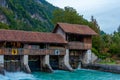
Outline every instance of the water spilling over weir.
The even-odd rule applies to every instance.
[[[5,72],[5,76],[1,75],[0,76],[0,80],[120,80],[120,74],[115,74],[111,73],[103,72],[93,70],[89,70],[81,69],[80,70],[76,70],[72,72],[64,71],[60,70],[56,70],[52,73],[38,72],[33,72],[32,74],[28,74],[21,72],[9,73],[11,72]]]

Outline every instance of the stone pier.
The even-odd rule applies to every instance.
[[[4,74],[2,75],[6,74],[4,72],[4,55],[0,55],[0,74]]]
[[[69,49],[66,49],[66,53],[64,57],[64,60],[65,70],[73,71],[73,70],[69,63]]]
[[[52,72],[53,72],[53,70],[51,66],[50,65],[49,60],[50,62],[49,55],[45,55],[43,59],[43,71]]]
[[[28,64],[28,55],[24,55],[23,58],[23,62],[22,60],[23,64],[23,70],[27,73],[31,73],[31,71]]]

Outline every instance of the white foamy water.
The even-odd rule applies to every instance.
[[[28,74],[21,72],[5,72],[5,77],[4,75],[0,75],[0,80],[35,80],[34,76],[32,74]]]
[[[81,69],[81,62],[79,62],[77,69],[79,69],[77,70]]]

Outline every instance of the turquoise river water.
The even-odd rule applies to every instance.
[[[21,72],[10,73],[8,72],[5,73],[5,76],[1,75],[0,76],[0,80],[120,80],[120,74],[116,74],[112,73],[104,72],[92,70],[79,69],[81,70],[76,70],[73,72],[64,71],[60,70],[57,70],[52,73],[38,72],[33,72],[32,74],[28,74]]]

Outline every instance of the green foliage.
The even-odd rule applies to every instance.
[[[5,15],[9,23],[10,30],[11,29],[17,29],[21,30],[34,31],[51,31],[53,29],[53,25],[51,21],[52,17],[52,11],[57,8],[48,3],[44,0],[41,1],[41,0],[39,1],[42,3],[40,4],[41,3],[34,1],[36,0],[7,0],[8,8],[6,7],[0,7],[0,11]],[[46,3],[47,5],[47,6],[45,5]],[[33,16],[35,17],[32,17]]]
[[[6,24],[0,22],[0,29],[9,29],[9,26]]]
[[[53,12],[53,16],[54,16],[53,20],[52,20],[55,25],[57,22],[63,22],[75,24],[88,24],[89,23],[85,18],[84,20],[83,16],[78,14],[76,10],[71,7],[66,7],[63,9],[57,9]]]
[[[110,48],[109,51],[112,55],[116,55],[119,56],[120,54],[120,48],[119,50],[120,46],[120,33],[118,32],[114,33],[112,36],[111,34],[112,39],[111,37],[112,41],[109,48]]]
[[[102,60],[98,63],[103,64],[112,65],[116,64],[115,60],[111,58],[107,58]]]
[[[92,52],[97,56],[99,56],[99,55],[98,51],[94,48],[92,48]]]
[[[100,33],[100,35],[105,35],[106,33],[105,32],[101,30]]]
[[[120,58],[120,48],[119,50],[120,46],[120,32],[114,32],[114,34],[108,35],[110,34],[105,34],[101,36],[102,40],[103,44],[104,42],[104,47],[102,47],[102,52],[108,53],[111,55],[108,57],[118,56],[116,57]]]
[[[94,48],[92,48],[92,52],[97,56],[99,57],[97,58],[106,59],[106,58],[111,56],[110,55],[109,53],[100,53]]]
[[[119,33],[120,31],[120,24],[117,30]]]

